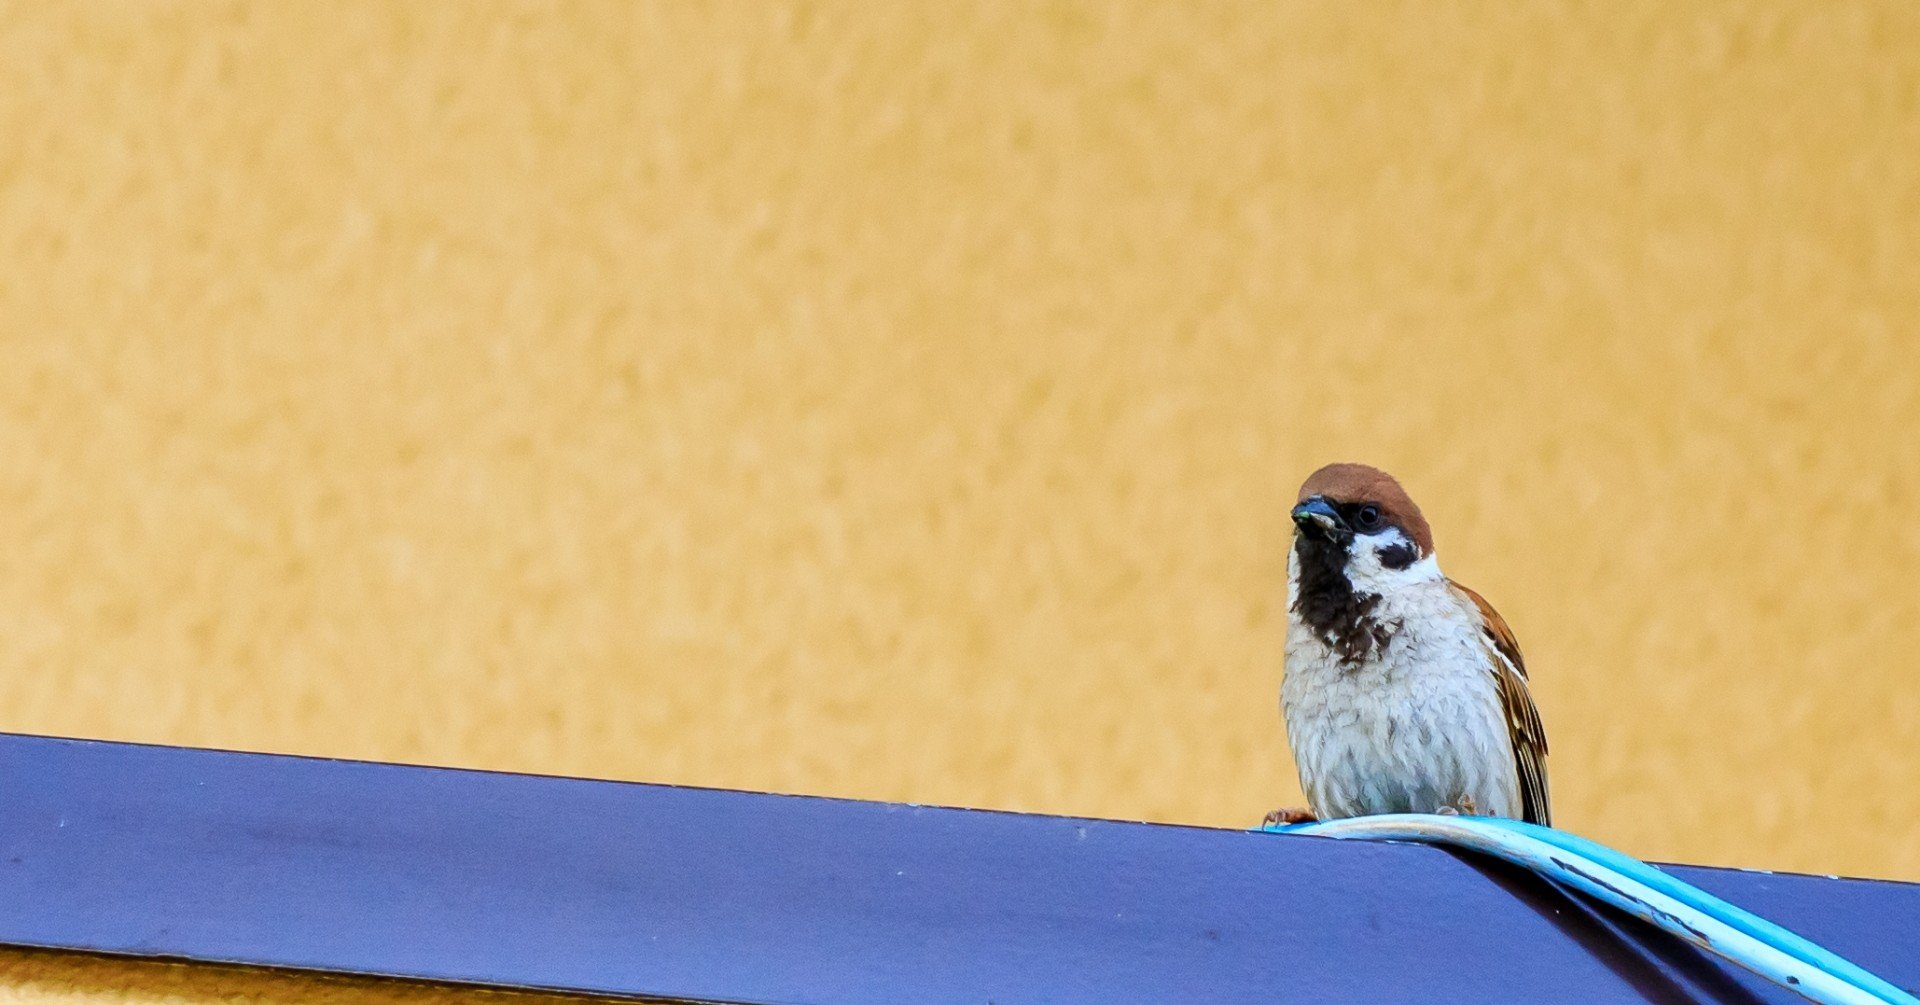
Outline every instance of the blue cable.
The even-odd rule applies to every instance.
[[[1569,833],[1514,820],[1485,818],[1487,824],[1529,835],[1633,877],[1695,909],[1715,915],[1724,922],[1754,938],[1768,941],[1806,962],[1833,973],[1892,1002],[1916,1003],[1919,999],[1811,941],[1684,882],[1644,862],[1593,841]]]
[[[1414,841],[1469,849],[1525,867],[1556,883],[1588,894],[1812,1000],[1835,1005],[1920,1005],[1916,997],[1814,943],[1615,850],[1565,832],[1504,818],[1409,814],[1394,814],[1267,828],[1273,832],[1342,838]]]

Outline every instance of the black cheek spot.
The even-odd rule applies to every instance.
[[[1411,566],[1418,557],[1416,548],[1408,543],[1398,543],[1377,550],[1377,555],[1382,565],[1391,570],[1403,570]]]

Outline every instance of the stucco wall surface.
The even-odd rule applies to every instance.
[[[127,960],[0,948],[0,1003],[7,1005],[276,1005],[287,1003],[322,1005],[565,1005],[598,999],[502,993],[429,985],[234,968]]]
[[[1648,858],[1920,878],[1920,7],[1907,3],[1152,4],[0,3],[0,729],[1235,826],[1299,798],[1277,715],[1287,505],[1300,478],[1324,460],[1367,459],[1400,473],[1434,523],[1444,567],[1496,603],[1522,639],[1550,735],[1558,822]]]

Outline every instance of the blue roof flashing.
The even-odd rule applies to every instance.
[[[1799,1001],[1611,910],[1594,909],[1521,871],[1428,847],[1198,828],[0,734],[0,944],[655,999],[743,1003],[936,1003],[1478,1000],[1482,1002]],[[1920,988],[1920,885],[1674,866],[1675,875],[1813,939],[1907,989]]]

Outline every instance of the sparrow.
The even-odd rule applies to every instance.
[[[1449,579],[1438,566],[1431,527],[1396,479],[1372,466],[1341,463],[1324,466],[1305,480],[1291,514],[1295,526],[1288,566],[1288,620],[1281,701],[1287,736],[1311,810],[1284,809],[1268,815],[1269,824],[1387,813],[1485,814],[1550,825],[1545,736],[1516,639],[1502,617],[1478,593]]]

